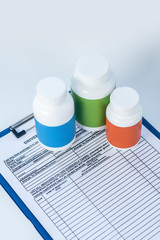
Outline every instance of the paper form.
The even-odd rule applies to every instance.
[[[105,135],[105,130],[94,133],[85,131],[77,127],[76,141],[70,149],[64,152],[53,152],[44,149],[37,140],[36,133],[34,128],[21,138],[18,139],[11,133],[0,139],[0,149],[1,173],[42,224],[54,240],[103,240],[107,240],[111,239],[116,240],[139,240],[160,239],[160,235],[159,231],[160,225],[160,183],[159,179],[160,175],[160,141],[143,126],[142,135],[140,142],[133,150],[120,151],[115,149],[108,144]],[[31,127],[33,124],[33,120],[27,124]]]

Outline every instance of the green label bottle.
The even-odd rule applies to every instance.
[[[115,87],[115,79],[110,69],[107,60],[103,56],[97,55],[85,55],[80,58],[77,62],[74,76],[71,80],[71,93],[74,100],[75,108],[75,117],[77,122],[83,129],[91,131],[98,131],[104,129],[106,125],[106,118],[105,116],[106,108],[109,103],[110,99],[110,95]]]

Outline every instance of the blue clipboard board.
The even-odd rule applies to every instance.
[[[1,173],[0,176],[0,183],[4,189],[12,199],[19,208],[23,213],[31,222],[42,237],[43,239],[48,240],[53,240],[49,234],[38,220],[24,203],[13,189],[2,175]],[[154,134],[159,140],[160,138],[160,133],[146,120],[143,116],[142,123],[152,134]],[[11,132],[11,128],[8,128],[0,132],[0,137],[2,137]]]

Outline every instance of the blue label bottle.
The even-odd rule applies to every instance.
[[[36,91],[37,93],[34,99],[33,104],[33,111],[35,120],[35,124],[38,138],[40,142],[43,146],[49,150],[65,150],[71,146],[75,139],[75,124],[74,103],[72,97],[67,91],[64,82],[60,79],[51,77],[43,79],[38,83]]]

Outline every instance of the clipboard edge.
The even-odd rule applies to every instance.
[[[0,132],[0,138],[1,138],[11,132],[10,128],[9,127],[5,129]]]
[[[142,120],[142,124],[154,135],[160,140],[160,133],[157,129],[152,126],[154,125],[151,125],[143,116]]]
[[[29,209],[26,205],[21,199],[2,175],[1,173],[0,176],[0,184],[7,193],[11,198],[17,206],[28,219],[30,221],[41,236],[43,239],[48,240],[53,240],[53,239],[42,225],[35,216]]]

